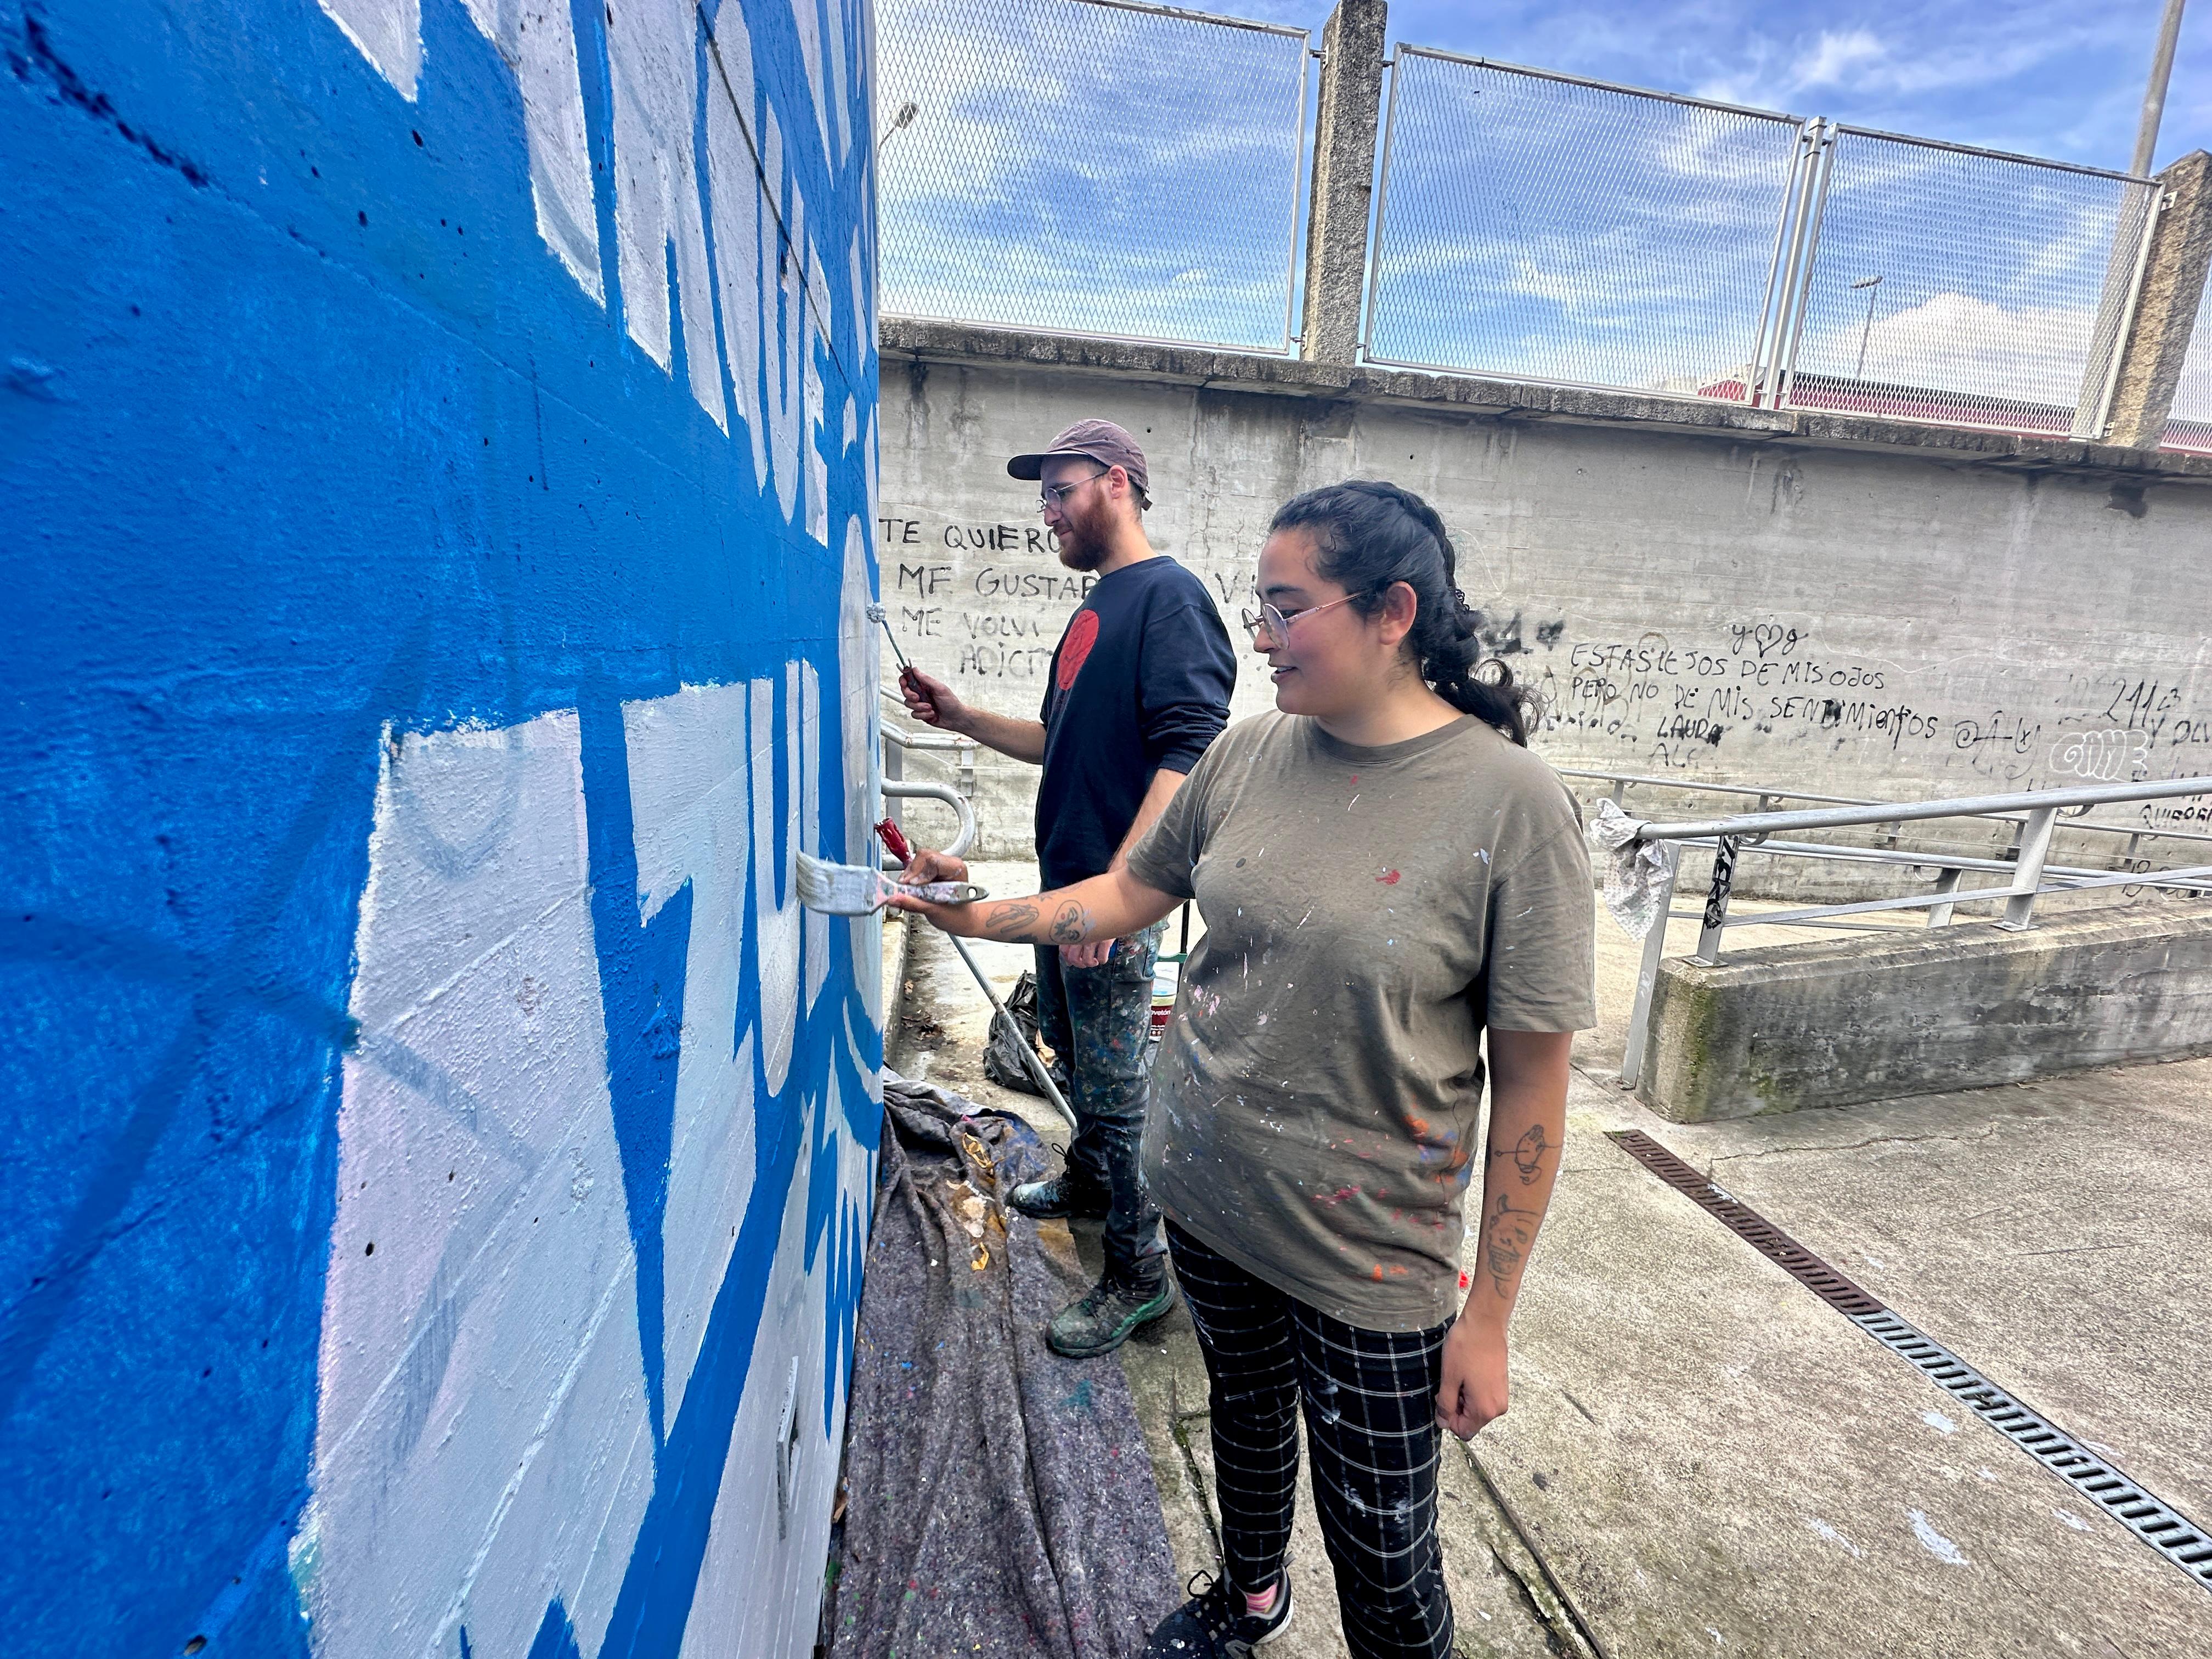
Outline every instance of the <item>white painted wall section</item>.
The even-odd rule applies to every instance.
[[[671,368],[672,350],[669,273],[673,260],[675,304],[693,397],[719,423],[726,421],[693,140],[700,40],[690,0],[629,0],[611,9],[608,48],[612,83],[619,268],[627,331],[658,364]]]
[[[880,738],[878,689],[880,671],[880,629],[866,615],[870,599],[866,527],[856,518],[847,519],[839,625],[840,704],[845,859],[853,863],[872,863],[879,854],[872,827],[881,815]],[[879,912],[848,920],[853,962],[876,963],[881,956],[882,916]],[[863,975],[860,988],[870,1021],[880,1030],[884,1019],[881,977]]]
[[[565,1602],[586,1654],[596,1652],[651,1488],[652,1454],[635,1304],[635,1262],[606,1082],[603,1019],[588,905],[578,720],[566,710],[503,731],[466,729],[388,739],[382,763],[349,1008],[362,1036],[344,1066],[339,1123],[339,1190],[325,1301],[313,1495],[294,1559],[317,1654],[343,1659],[447,1656],[464,1622],[478,1654],[525,1654],[553,1595]]]
[[[836,1159],[839,1215],[827,1237],[858,1237],[866,1224],[855,1195],[872,1190],[872,1159],[843,1130],[845,1109],[833,1069],[826,1098],[811,1096],[805,1101],[801,1161],[791,1186],[758,1337],[720,1483],[698,1586],[701,1604],[730,1610],[724,1620],[692,1620],[685,1632],[680,1659],[722,1659],[722,1656],[802,1655],[811,1650],[816,1632],[807,1613],[825,1560],[847,1396],[841,1379],[827,1416],[819,1382],[824,1369],[826,1261],[806,1260],[806,1196],[818,1159]],[[780,1497],[775,1447],[791,1448],[788,1498]],[[793,1418],[787,1425],[781,1416],[792,1376],[799,1377]],[[878,1097],[880,1081],[863,1066]]]
[[[785,812],[782,835],[777,836],[775,811],[777,744],[774,683],[756,679],[750,684],[751,787],[756,911],[759,920],[760,1012],[765,1085],[771,1094],[780,1091],[789,1071],[799,1012],[802,939],[808,933],[795,890],[797,851],[818,851],[818,838],[814,832],[818,805],[819,685],[811,664],[787,666],[783,755]],[[826,945],[826,920],[816,937]]]
[[[757,126],[752,46],[740,6],[726,4],[718,15],[708,58],[710,81],[706,99],[710,209],[726,367],[738,418],[747,430],[755,479],[765,483],[769,464],[763,426],[763,330],[774,331],[774,313],[763,311],[763,246],[775,249],[780,232],[765,209],[754,138]]]
[[[746,873],[750,839],[745,685],[684,689],[668,697],[629,703],[623,709],[641,921],[650,921],[684,885],[691,889],[691,909],[664,1225],[663,1340],[665,1422],[677,1418],[752,1191],[755,1169],[754,1035],[738,1024],[739,977],[748,902]]]
[[[415,99],[422,64],[420,0],[319,0],[322,9],[377,71],[406,99]]]
[[[581,288],[595,300],[605,303],[593,183],[571,12],[565,0],[467,0],[470,15],[513,70],[522,99],[533,202],[539,234]]]

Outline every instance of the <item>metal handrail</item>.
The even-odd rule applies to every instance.
[[[952,734],[919,732],[898,726],[887,718],[879,716],[879,730],[885,741],[895,744],[902,749],[915,751],[956,751],[974,747],[972,740]]]
[[[908,752],[945,752],[954,756],[957,785],[961,793],[972,799],[975,787],[975,759],[977,746],[974,739],[958,734],[921,732],[897,725],[878,711],[878,729],[885,748],[885,776],[894,779],[902,776],[902,754]],[[879,683],[879,697],[903,709],[903,702]]]
[[[953,842],[941,850],[963,857],[974,844],[978,831],[971,799],[975,787],[975,741],[956,734],[920,732],[902,726],[879,712],[878,730],[885,748],[882,793],[886,799],[933,799],[954,807],[960,826]],[[909,751],[951,752],[957,757],[958,786],[903,780],[901,757]],[[903,703],[879,684],[878,695],[903,707]]]
[[[953,841],[940,850],[957,858],[964,855],[974,842],[978,827],[970,802],[949,785],[925,781],[885,781],[882,783],[882,793],[888,799],[925,799],[937,800],[951,806],[958,817],[959,828]]]
[[[1866,803],[1805,811],[1759,812],[1680,823],[1633,821],[1633,842],[1656,848],[1662,868],[1659,901],[1644,940],[1620,1082],[1632,1088],[1640,1079],[1649,1043],[1651,1010],[1683,846],[1703,845],[1714,848],[1713,871],[1693,964],[1717,965],[1729,926],[1833,927],[1838,918],[1895,911],[1924,910],[1929,927],[1948,925],[1958,905],[2004,902],[2001,928],[2020,932],[2032,927],[2035,900],[2043,894],[2118,887],[2172,887],[2201,892],[2212,884],[2212,865],[2149,872],[2096,872],[2049,865],[2048,855],[2062,810],[2212,794],[2212,775],[2158,781],[1906,803]],[[1935,892],[1730,919],[1729,912],[1738,855],[1744,851],[1768,855],[1905,864],[1941,872]],[[1961,890],[1960,878],[1966,870],[2006,871],[2004,863],[1948,855],[1830,847],[1771,839],[1776,832],[2020,814],[2023,827],[2008,884]]]
[[[1626,788],[1632,787],[1662,788],[1683,793],[1709,793],[1744,797],[1762,801],[1808,801],[1844,806],[1871,806],[1885,805],[1869,798],[1834,795],[1771,785],[1735,784],[1711,781],[1662,777],[1608,770],[1555,767],[1559,776],[1613,783],[1613,799],[1620,805]],[[2069,831],[2125,836],[2134,839],[2163,839],[2212,844],[2212,834],[2101,823],[2069,817],[2062,827]],[[1973,815],[2015,823],[2025,822],[2023,812],[1994,812]]]
[[[1707,793],[1753,797],[1757,799],[1810,800],[1838,805],[1856,805],[1875,804],[1868,798],[1831,795],[1773,786],[1742,785],[1695,780],[1659,777],[1607,770],[1555,767],[1559,776],[1611,782],[1622,787],[1638,786],[1666,788],[1685,793]]]
[[[1638,838],[1650,841],[1747,836],[1782,830],[1875,825],[1959,817],[1974,817],[2019,812],[2034,817],[2064,808],[2212,794],[2212,775],[2148,782],[1954,799],[1916,803],[1877,803],[1819,811],[1757,813],[1681,823],[1637,823]]]
[[[1778,842],[1765,838],[1741,845],[1739,852],[1796,856],[1814,860],[1874,863],[1914,868],[2011,874],[2017,867],[2014,860],[1978,858],[1961,854],[1918,852],[1882,848],[1863,848],[1812,842]],[[2168,871],[2117,872],[2106,870],[2045,863],[2044,875],[2056,878],[2100,879],[2118,872],[2148,880],[2154,875],[2163,884],[2181,872]],[[1717,846],[1717,838],[1692,844]]]

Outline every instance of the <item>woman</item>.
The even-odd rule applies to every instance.
[[[1279,509],[1258,562],[1257,609],[1244,618],[1273,674],[1278,711],[1237,724],[1215,742],[1123,867],[1037,897],[951,908],[898,900],[951,933],[1007,940],[1072,944],[1134,933],[1194,896],[1207,927],[1183,975],[1176,1020],[1158,1060],[1142,1162],[1207,1364],[1225,1568],[1157,1629],[1150,1652],[1189,1659],[1270,1639],[1291,1613],[1284,1564],[1294,1503],[1297,1405],[1303,1399],[1316,1503],[1356,1659],[1450,1654],[1453,1621],[1434,1537],[1438,1425],[1467,1437],[1507,1408],[1506,1324],[1559,1164],[1571,1032],[1592,1024],[1592,892],[1576,805],[1554,774],[1526,750],[1528,698],[1498,663],[1482,672],[1474,617],[1454,584],[1455,552],[1439,518],[1421,499],[1390,483],[1354,482],[1308,492]],[[1492,1102],[1474,1273],[1462,1275],[1462,1197],[1474,1168],[1486,1029]],[[924,854],[915,878],[960,878],[959,861]]]

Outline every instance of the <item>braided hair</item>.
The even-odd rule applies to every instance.
[[[1353,480],[1308,491],[1287,501],[1274,515],[1269,530],[1304,529],[1315,540],[1319,575],[1347,589],[1352,608],[1370,617],[1380,611],[1387,589],[1402,580],[1417,596],[1416,617],[1406,644],[1424,680],[1449,704],[1486,722],[1524,748],[1539,708],[1531,691],[1517,683],[1504,661],[1483,656],[1480,614],[1470,608],[1455,582],[1455,550],[1440,517],[1422,498],[1395,484],[1375,480]]]

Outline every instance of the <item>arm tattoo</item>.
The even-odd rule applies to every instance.
[[[1541,1161],[1545,1153],[1553,1149],[1540,1123],[1530,1127],[1511,1147],[1501,1148],[1492,1144],[1486,1148],[1492,1162],[1508,1158],[1512,1159],[1521,1182],[1524,1186],[1534,1184],[1542,1173]]]
[[[982,930],[987,938],[1004,942],[1029,942],[1031,932],[1041,914],[1038,904],[1025,901],[1003,902],[993,907]]]
[[[1481,1242],[1483,1262],[1500,1297],[1509,1297],[1529,1253],[1542,1218],[1540,1211],[1512,1208],[1508,1196],[1500,1193],[1488,1208],[1485,1216]]]
[[[1056,912],[1050,931],[1050,940],[1064,946],[1083,943],[1088,919],[1077,902],[1069,900],[1061,904]]]

